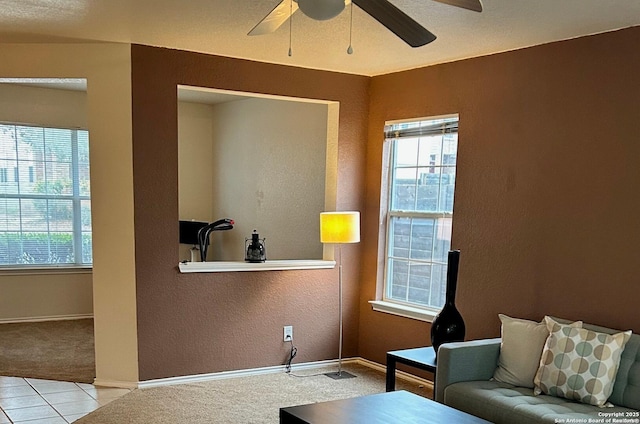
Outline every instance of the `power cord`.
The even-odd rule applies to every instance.
[[[320,373],[305,375],[298,375],[291,372],[292,361],[296,357],[297,353],[297,347],[294,346],[291,337],[287,337],[287,341],[289,341],[291,345],[290,350],[289,356],[286,362],[285,367],[285,372],[289,375],[293,377],[303,378],[324,375],[324,373]]]
[[[298,375],[291,372],[292,361],[296,357],[297,353],[297,348],[293,344],[292,337],[287,337],[287,341],[289,341],[291,346],[289,356],[285,364],[285,372],[289,375],[293,377],[302,378],[318,376],[325,375],[325,373],[319,373],[304,375]]]
[[[287,338],[291,345],[288,361],[287,359],[285,366],[285,372],[290,374],[291,370],[291,364],[293,360],[297,354],[297,349],[293,344],[292,338],[291,337],[287,337]]]

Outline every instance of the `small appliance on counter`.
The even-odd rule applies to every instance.
[[[191,261],[194,262],[194,252],[199,250],[201,262],[205,262],[206,260],[209,243],[209,235],[214,231],[221,231],[233,229],[234,221],[228,218],[224,218],[211,223],[200,221],[193,221],[179,220],[179,235],[181,244],[192,244],[191,253]]]
[[[200,250],[201,260],[202,262],[206,262],[207,252],[209,244],[209,236],[211,232],[216,231],[222,231],[229,230],[233,229],[234,221],[228,218],[224,218],[211,223],[206,226],[202,228],[198,231],[198,238]]]
[[[266,254],[265,239],[260,239],[258,234],[255,229],[252,234],[251,239],[245,237],[245,244],[246,252],[245,261],[252,263],[261,263],[266,261]]]
[[[200,250],[199,245],[198,234],[199,230],[208,225],[208,222],[192,220],[179,220],[179,243],[192,245],[190,252],[190,261],[193,262],[195,258],[200,256],[199,254]]]

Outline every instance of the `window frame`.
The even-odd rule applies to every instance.
[[[23,271],[31,273],[37,273],[58,270],[63,270],[84,272],[93,268],[93,249],[91,245],[91,262],[83,262],[83,252],[82,248],[84,235],[88,233],[92,235],[92,229],[83,232],[82,215],[82,201],[91,201],[91,194],[81,194],[80,168],[79,143],[79,132],[84,132],[89,140],[89,129],[78,127],[74,128],[46,125],[0,121],[2,125],[14,127],[14,131],[18,127],[28,127],[40,129],[66,130],[71,131],[71,144],[70,148],[71,158],[71,194],[6,193],[0,193],[0,199],[33,200],[66,200],[71,201],[72,216],[71,221],[72,242],[74,255],[74,262],[51,263],[0,264],[0,274],[4,274]],[[32,165],[26,168],[28,174],[26,179],[31,183],[35,183],[35,173]],[[8,180],[0,182],[2,184],[19,183],[20,171],[16,166],[14,174],[19,180],[13,182]],[[53,234],[48,228],[47,234]],[[90,158],[87,164],[90,168]],[[20,227],[19,233],[24,233]],[[22,214],[19,219],[22,221]]]
[[[378,271],[378,300],[369,301],[375,311],[383,312],[429,322],[438,314],[442,307],[437,308],[432,306],[391,298],[390,293],[390,283],[388,278],[390,262],[393,258],[390,245],[393,241],[392,228],[392,221],[393,217],[422,218],[432,219],[449,218],[453,227],[453,212],[429,212],[392,210],[393,198],[394,171],[397,167],[396,162],[394,140],[385,135],[385,160],[383,160],[382,175],[383,188],[381,192],[381,222],[384,226],[379,235],[378,263],[382,265]],[[406,123],[456,119],[456,126],[459,122],[459,114],[389,121],[384,126]],[[456,150],[456,161],[453,165],[440,163],[439,167],[448,166],[454,166],[457,174],[457,145]],[[446,258],[444,264],[433,260],[433,245],[431,262],[446,266]],[[423,260],[410,260],[417,263]],[[440,183],[437,190],[441,190]],[[429,163],[424,167],[429,168]]]

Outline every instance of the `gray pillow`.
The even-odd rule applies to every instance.
[[[501,347],[498,365],[494,373],[493,380],[506,383],[516,386],[530,388],[534,388],[534,378],[538,370],[543,349],[546,341],[550,333],[544,320],[539,323],[529,320],[514,318],[499,313],[502,324],[502,336]],[[571,323],[571,327],[582,328],[582,321]]]

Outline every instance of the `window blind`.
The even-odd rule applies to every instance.
[[[389,139],[410,138],[456,133],[458,132],[458,119],[456,118],[449,121],[449,120],[434,124],[430,121],[426,121],[418,122],[393,124],[385,126],[385,138]]]

